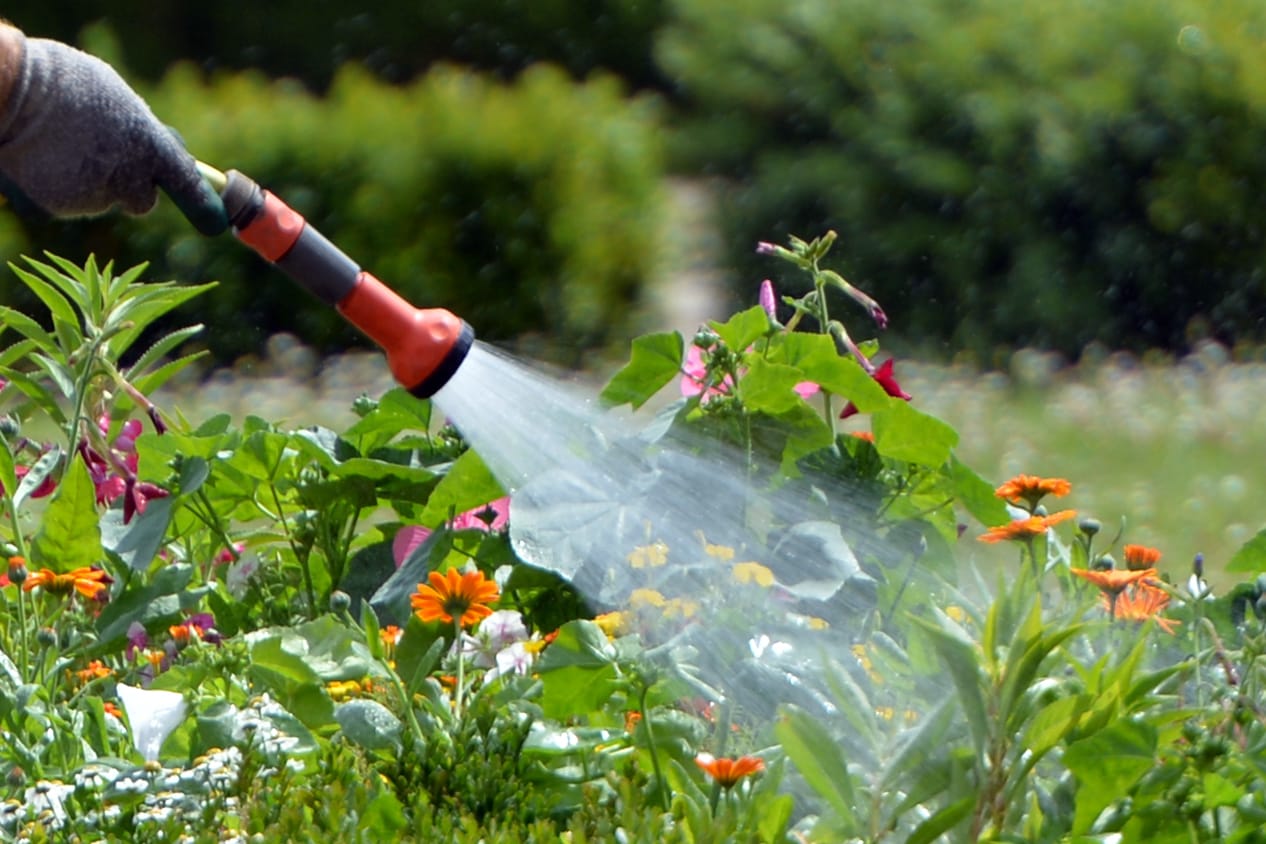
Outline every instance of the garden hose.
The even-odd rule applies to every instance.
[[[419,397],[430,397],[449,381],[468,353],[475,337],[471,326],[444,308],[417,309],[357,264],[279,198],[236,170],[225,173],[198,161],[199,170],[224,201],[235,236],[314,295],[331,306],[384,350],[395,381]]]

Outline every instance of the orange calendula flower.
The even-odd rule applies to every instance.
[[[695,760],[697,765],[707,773],[710,777],[724,788],[730,789],[742,778],[763,771],[765,767],[764,761],[758,757],[746,756],[735,758],[715,758],[708,754],[699,754]]]
[[[1066,496],[1071,490],[1071,482],[1060,478],[1045,478],[1022,474],[1014,477],[994,490],[997,497],[1016,503],[1024,502],[1031,511],[1035,509],[1039,501],[1047,495],[1058,497]]]
[[[108,701],[102,703],[105,714],[110,715],[121,721],[123,718],[123,713],[115,703]]]
[[[402,637],[403,631],[396,625],[388,625],[380,629],[379,635],[383,645],[386,657],[390,659],[394,657],[394,649]]]
[[[1071,573],[1096,585],[1108,596],[1120,594],[1126,587],[1136,584],[1145,579],[1157,577],[1156,569],[1134,570],[1119,569],[1099,570],[1091,570],[1071,568]]]
[[[66,596],[75,591],[90,599],[94,599],[103,591],[107,589],[111,579],[103,570],[87,567],[83,567],[66,573],[58,574],[46,568],[29,574],[22,586],[23,591],[29,592],[38,587],[53,595]]]
[[[1031,516],[1027,518],[1015,520],[1007,524],[990,528],[978,538],[981,542],[994,543],[1005,541],[1027,540],[1044,535],[1048,529],[1054,525],[1074,517],[1076,510],[1064,510],[1045,516]]]
[[[1136,544],[1126,544],[1123,548],[1123,554],[1126,567],[1131,570],[1154,569],[1162,554],[1158,549]]]
[[[463,572],[451,567],[444,575],[434,571],[429,574],[429,584],[419,584],[415,593],[410,598],[411,605],[418,617],[425,622],[437,621],[452,622],[456,619],[461,627],[471,627],[493,613],[489,605],[500,598],[499,588],[479,571]]]
[[[86,684],[92,680],[106,678],[112,676],[112,671],[99,660],[92,660],[86,667],[75,672],[75,674],[81,684]]]
[[[1162,617],[1159,613],[1166,608],[1170,600],[1170,594],[1164,589],[1143,580],[1114,597],[1106,594],[1103,596],[1106,608],[1116,619],[1138,621],[1154,619],[1159,627],[1167,633],[1174,634],[1174,629],[1180,622],[1174,619]]]

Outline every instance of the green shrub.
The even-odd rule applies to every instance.
[[[752,255],[754,243],[829,225],[840,232],[845,275],[883,300],[902,339],[986,350],[996,344],[1038,344],[1074,353],[1094,339],[1120,346],[1181,346],[1189,331],[1211,330],[1224,339],[1260,338],[1266,252],[1265,219],[1266,141],[1266,8],[1255,2],[1037,2],[922,0],[893,4],[854,0],[804,0],[790,6],[777,0],[676,0],[677,19],[659,43],[661,60],[679,77],[698,117],[680,148],[689,163],[733,177],[733,191],[722,204],[730,260],[747,289],[771,264]]]
[[[651,270],[658,215],[660,169],[654,105],[648,100],[627,101],[611,77],[575,84],[560,71],[540,65],[507,86],[455,68],[440,68],[408,87],[389,87],[350,65],[340,73],[327,98],[316,98],[294,83],[270,82],[255,74],[222,76],[208,82],[189,66],[175,69],[149,97],[157,114],[180,130],[191,150],[217,167],[239,169],[273,190],[364,267],[419,305],[447,307],[465,318],[483,338],[504,341],[535,333],[543,338],[542,353],[571,364],[584,352],[629,333],[630,307]],[[221,362],[261,348],[268,334],[285,329],[326,350],[341,348],[358,337],[333,311],[306,294],[232,238],[202,239],[167,201],[148,217],[36,226],[30,232],[29,246],[7,237],[6,254],[31,246],[82,259],[89,251],[124,264],[150,260],[150,277],[222,281],[218,290],[180,318],[206,322],[211,350]]]

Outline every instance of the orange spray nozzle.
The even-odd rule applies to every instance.
[[[335,307],[345,318],[378,344],[386,352],[389,366],[396,381],[416,395],[428,398],[441,388],[457,370],[473,343],[474,335],[469,325],[445,309],[417,309],[360,267],[280,199],[237,171],[229,171],[222,194],[236,236],[320,299]]]

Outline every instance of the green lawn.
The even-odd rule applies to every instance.
[[[1071,496],[1059,503],[1101,520],[1110,539],[1125,519],[1122,541],[1154,546],[1163,551],[1162,570],[1176,580],[1185,580],[1193,555],[1203,552],[1210,578],[1216,587],[1245,578],[1224,573],[1223,567],[1241,544],[1266,525],[1261,493],[1266,487],[1266,408],[1266,363],[1228,361],[1219,347],[1209,347],[1177,363],[1144,363],[1126,356],[1110,357],[1096,365],[1047,371],[1039,356],[1028,356],[1018,378],[900,362],[897,373],[919,408],[953,424],[961,434],[960,456],[992,483],[1020,473],[1065,477],[1074,484]]]

